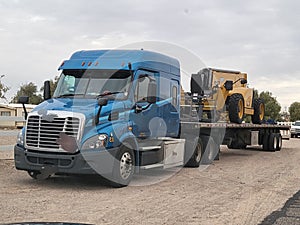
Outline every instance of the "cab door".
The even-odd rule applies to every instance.
[[[151,137],[156,137],[160,135],[158,131],[161,131],[160,126],[157,103],[152,104],[148,102],[149,94],[149,86],[151,82],[157,83],[157,74],[148,71],[142,70],[138,70],[135,75],[134,90],[134,101],[133,112],[130,119],[133,123],[132,131],[136,137],[144,138]],[[157,93],[155,93],[153,97],[157,98]]]

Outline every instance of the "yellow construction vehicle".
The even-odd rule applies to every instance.
[[[247,82],[247,74],[236,71],[222,70],[220,69],[204,68],[196,74],[192,74],[191,85],[191,90],[192,94],[198,94],[201,98],[203,109],[203,114],[206,114],[208,119],[215,122],[219,120],[220,116],[223,112],[228,112],[228,115],[230,122],[241,124],[246,114],[247,115],[251,115],[253,124],[260,124],[264,121],[265,106],[262,99],[254,99],[254,89],[248,87]]]

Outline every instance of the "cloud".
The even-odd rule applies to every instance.
[[[300,56],[299,42],[300,38],[300,2],[289,0],[244,1],[234,0],[224,1],[220,0],[202,1],[188,0],[181,2],[163,0],[150,2],[139,0],[126,1],[122,0],[115,1],[81,0],[75,1],[53,0],[37,1],[33,0],[13,1],[0,1],[0,40],[3,46],[0,53],[1,67],[0,73],[6,73],[5,81],[12,87],[11,96],[19,84],[34,80],[39,86],[46,78],[52,78],[58,73],[56,69],[63,59],[68,58],[75,50],[86,49],[113,48],[135,42],[150,40],[158,40],[178,44],[193,52],[207,65],[212,67],[238,70],[249,73],[249,80],[260,89],[265,88],[279,95],[278,99],[290,99],[290,102],[299,100],[299,96],[288,92],[282,83],[283,77],[292,82],[300,76],[297,66]],[[273,82],[262,85],[262,77]],[[296,88],[300,88],[295,81]],[[277,92],[281,86],[281,93]],[[285,100],[281,104],[288,104]]]

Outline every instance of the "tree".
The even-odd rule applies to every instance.
[[[29,98],[29,104],[38,104],[42,102],[43,100],[41,94],[37,94],[37,86],[33,83],[31,82],[27,84],[23,84],[20,88],[17,93],[14,97],[12,101],[13,103],[17,103],[19,98],[19,97],[24,96],[28,96]]]
[[[5,95],[6,93],[10,88],[5,85],[0,81],[0,99],[6,99]]]
[[[281,107],[277,100],[276,101],[276,97],[273,97],[271,92],[265,91],[267,92],[261,92],[259,96],[260,98],[264,100],[265,106],[265,119],[268,120],[268,119],[279,120],[280,118],[280,113]]]
[[[293,121],[300,120],[300,102],[295,102],[291,104],[289,108],[290,117],[290,121]]]

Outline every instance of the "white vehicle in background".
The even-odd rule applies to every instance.
[[[296,137],[300,136],[300,120],[298,121],[296,121],[294,125],[291,126],[291,137],[294,138],[292,137]]]

